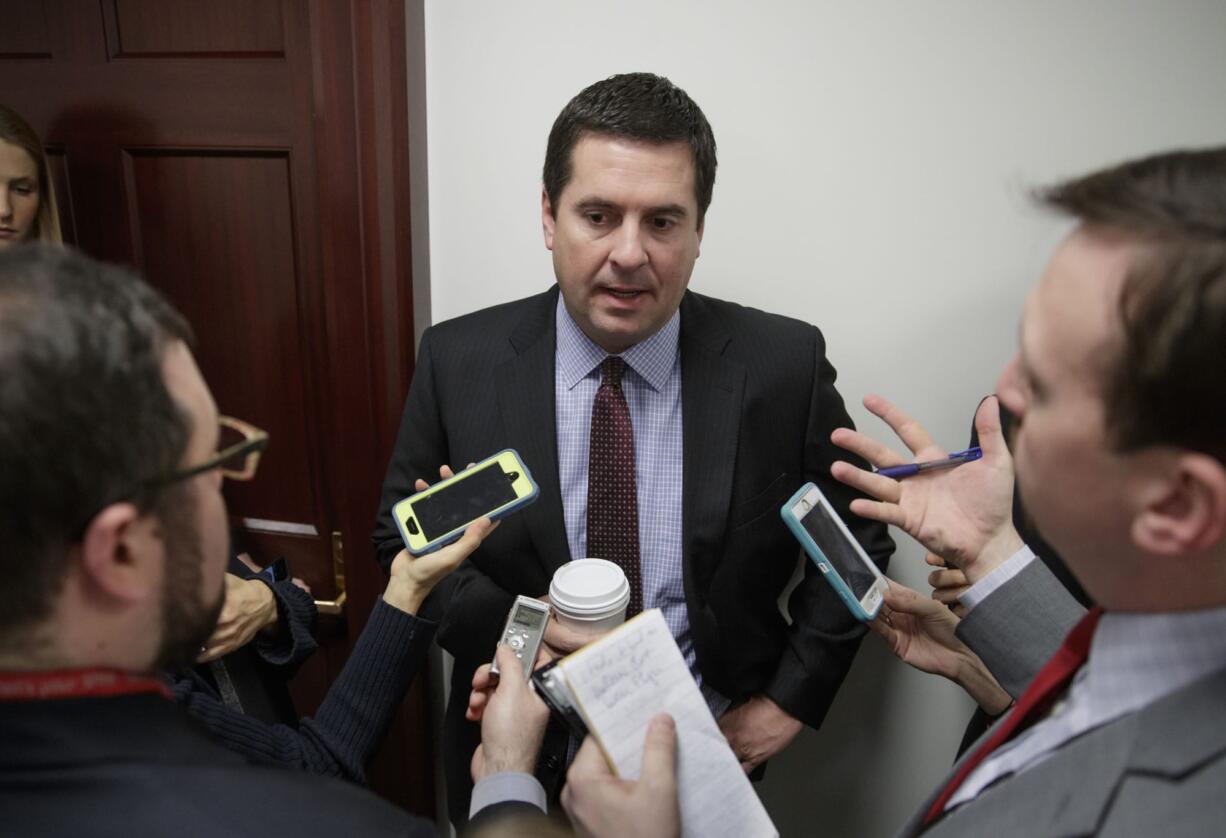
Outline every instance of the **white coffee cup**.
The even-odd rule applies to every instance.
[[[622,569],[612,561],[596,558],[585,558],[572,561],[559,567],[552,579],[549,591],[550,600],[560,623],[577,632],[588,635],[601,635],[624,622],[630,595],[629,584]]]

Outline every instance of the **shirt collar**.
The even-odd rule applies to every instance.
[[[563,298],[559,295],[556,311],[557,353],[556,365],[560,381],[567,390],[572,389],[597,368],[609,354],[591,340],[575,322],[566,309]],[[676,361],[679,349],[680,314],[678,309],[659,331],[620,354],[627,366],[657,392],[663,389]]]
[[[1093,704],[1100,706],[1126,705],[1134,709],[1156,701],[1226,666],[1226,607],[1186,612],[1146,613],[1105,613],[1096,629],[1086,667],[1085,687],[1090,693]]]

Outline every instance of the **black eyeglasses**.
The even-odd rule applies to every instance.
[[[224,477],[234,480],[247,481],[253,478],[257,470],[260,458],[268,443],[269,437],[268,433],[248,423],[226,416],[220,416],[218,420],[221,430],[220,449],[215,455],[204,462],[149,481],[145,485],[151,487],[164,486],[185,480],[218,468]]]
[[[220,428],[219,450],[216,454],[200,464],[142,481],[134,488],[110,500],[88,515],[75,530],[75,540],[79,541],[88,526],[100,509],[122,500],[135,498],[215,469],[219,469],[225,478],[242,481],[251,480],[255,475],[261,455],[267,446],[269,438],[268,433],[248,423],[229,417],[221,416],[218,420]]]

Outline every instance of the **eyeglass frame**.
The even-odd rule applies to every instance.
[[[104,504],[102,508],[116,502],[131,498],[143,492],[153,491],[194,477],[220,467],[226,461],[237,456],[241,453],[247,456],[241,471],[221,467],[223,477],[239,481],[248,481],[253,478],[258,467],[260,456],[266,448],[269,440],[268,432],[241,420],[226,416],[218,416],[218,424],[236,431],[246,437],[242,441],[230,446],[197,465],[174,471],[169,474],[140,481],[135,489]],[[97,512],[90,514],[76,530],[74,541],[79,541]]]
[[[146,481],[141,486],[148,488],[162,487],[186,480],[215,469],[219,468],[223,476],[229,479],[239,481],[249,481],[253,478],[258,468],[260,457],[268,445],[269,433],[251,424],[235,418],[223,415],[218,417],[219,426],[233,430],[244,436],[243,440],[219,452],[200,464],[176,471],[162,477]],[[246,456],[242,470],[226,468],[221,464],[241,454]]]

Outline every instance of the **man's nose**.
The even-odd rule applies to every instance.
[[[610,254],[610,260],[617,269],[624,271],[634,271],[648,262],[648,256],[637,221],[627,220],[619,228],[615,245]]]

